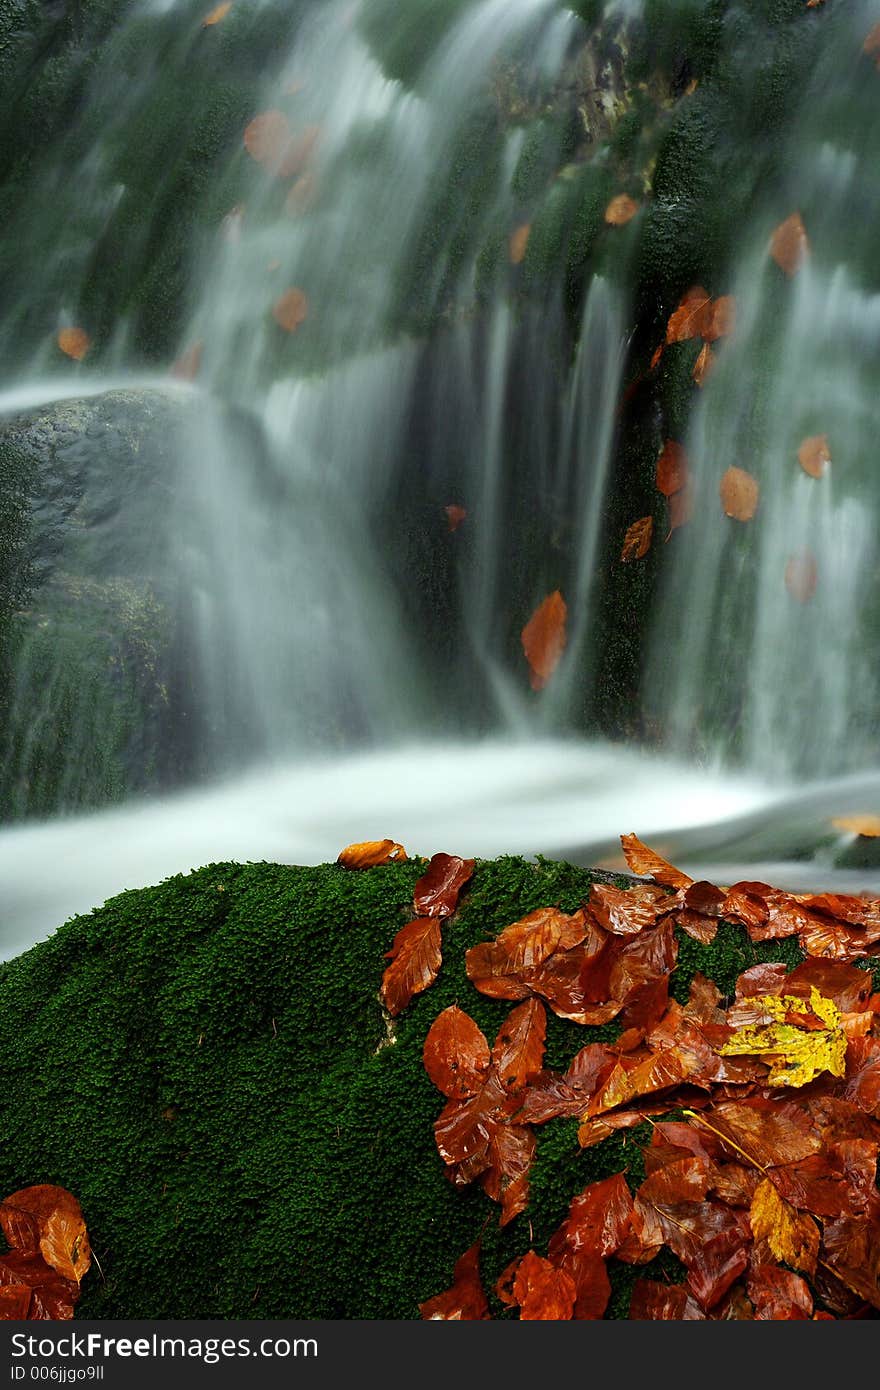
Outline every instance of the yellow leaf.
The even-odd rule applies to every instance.
[[[232,7],[232,0],[224,0],[224,2],[218,5],[206,15],[202,22],[202,27],[211,27],[221,22],[228,14]]]
[[[810,1273],[814,1273],[819,1247],[819,1231],[814,1220],[807,1213],[799,1213],[793,1206],[783,1199],[770,1179],[765,1177],[755,1190],[749,1214],[749,1220],[755,1242],[765,1241],[775,1259],[792,1267]]]
[[[764,995],[755,1000],[755,1005],[771,1016],[773,1023],[744,1027],[718,1049],[721,1055],[765,1055],[771,1067],[767,1080],[769,1085],[799,1087],[807,1084],[823,1071],[842,1078],[845,1073],[846,1036],[841,1024],[841,1015],[835,1004],[812,987],[809,1001],[789,996]]]
[[[41,1253],[48,1264],[65,1278],[79,1282],[90,1266],[91,1256],[88,1234],[77,1205],[74,1210],[60,1206],[47,1217],[39,1244]]]
[[[337,863],[349,869],[362,869],[376,866],[393,861],[402,862],[406,860],[407,856],[403,846],[389,839],[376,842],[362,842],[351,844],[341,851],[337,859]]]

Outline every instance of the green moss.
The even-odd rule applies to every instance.
[[[355,874],[336,867],[217,864],[114,899],[0,968],[0,997],[6,1040],[0,1059],[0,1191],[41,1182],[60,1183],[79,1195],[104,1277],[94,1268],[85,1281],[77,1317],[199,1317],[414,1318],[419,1302],[449,1286],[453,1263],[481,1232],[483,1278],[490,1288],[508,1261],[531,1245],[540,1252],[585,1183],[624,1169],[634,1187],[642,1178],[647,1124],[581,1150],[575,1120],[540,1126],[529,1209],[501,1231],[496,1209],[480,1190],[456,1191],[444,1176],[431,1129],[443,1103],[422,1067],[423,1038],[439,1011],[454,1002],[469,1011],[492,1041],[510,1006],[478,995],[464,975],[464,950],[533,908],[553,902],[570,911],[585,898],[590,872],[562,863],[507,858],[479,865],[458,913],[443,929],[444,964],[437,981],[396,1019],[390,1043],[377,997],[386,951],[406,918],[420,860]],[[680,995],[695,968],[716,975],[724,990],[750,957],[741,935],[724,928],[708,950],[682,938],[673,992]],[[582,1044],[608,1032],[581,1028],[552,1017],[548,1029],[548,1064],[561,1067]],[[655,1269],[615,1270],[613,1314],[625,1316],[632,1279]],[[770,943],[756,952],[787,959],[784,944]]]
[[[437,4],[435,0],[408,0],[405,11],[396,0],[368,0],[360,16],[359,24],[376,58],[389,77],[410,85],[416,82],[449,31],[473,0],[444,0],[444,4]]]

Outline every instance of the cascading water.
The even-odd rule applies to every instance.
[[[4,950],[13,951],[112,893],[222,856],[321,861],[348,841],[392,834],[418,851],[608,853],[620,831],[665,834],[684,858],[785,856],[828,841],[826,815],[862,809],[874,795],[865,779],[797,798],[765,783],[768,771],[833,776],[866,760],[846,738],[877,706],[869,643],[860,645],[853,599],[873,558],[873,531],[855,479],[831,499],[836,476],[770,481],[770,465],[799,433],[829,432],[835,457],[865,455],[871,397],[846,371],[851,354],[868,361],[876,310],[853,276],[816,257],[778,309],[758,270],[770,208],[758,207],[734,273],[741,322],[704,391],[687,439],[708,513],[719,473],[738,462],[746,424],[768,462],[755,553],[743,560],[722,515],[684,527],[669,545],[667,591],[638,711],[638,629],[648,604],[639,567],[620,564],[623,529],[648,506],[622,456],[647,457],[658,423],[623,391],[633,372],[633,326],[663,262],[649,216],[679,217],[657,171],[655,213],[609,228],[602,214],[613,193],[648,189],[658,144],[688,120],[689,69],[652,77],[641,4],[563,4],[558,0],[454,0],[409,14],[385,0],[291,8],[291,39],[273,34],[275,7],[244,1],[208,30],[193,0],[127,5],[69,89],[67,124],[56,118],[31,175],[13,160],[12,304],[0,341],[11,392],[2,413],[23,411],[22,389],[41,402],[119,383],[153,419],[157,399],[177,402],[172,445],[153,454],[124,433],[115,396],[80,421],[83,437],[116,439],[127,486],[108,502],[77,439],[51,437],[51,468],[75,479],[70,504],[47,513],[59,538],[20,622],[5,734],[7,820],[62,812],[61,818],[0,832]],[[519,632],[542,597],[559,588],[568,603],[567,647],[547,689],[531,692]],[[737,713],[739,774],[713,774],[618,745],[580,741],[600,721],[619,738],[660,730],[665,746],[711,763]],[[813,553],[822,584],[791,620],[778,535]],[[809,159],[812,199],[840,209],[855,184],[821,146]],[[55,331],[85,319],[96,346],[60,383]],[[792,405],[814,360],[820,321],[827,409]],[[698,5],[674,0],[660,48],[702,23]],[[177,784],[197,789],[88,816],[71,813]],[[745,3],[712,39],[719,52],[742,48]],[[73,612],[94,636],[75,656],[57,634]],[[737,696],[737,659],[748,627],[753,693]],[[49,728],[62,687],[71,710],[60,736]],[[773,840],[780,813],[798,826],[797,842]],[[791,198],[807,211],[806,174],[792,173]],[[174,358],[189,387],[154,369]],[[805,743],[823,747],[823,757],[795,758]],[[832,66],[845,41],[839,34],[823,60]]]

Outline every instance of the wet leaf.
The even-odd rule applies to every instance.
[[[510,236],[508,251],[510,263],[514,265],[521,264],[525,258],[531,227],[531,223],[525,223],[517,227]]]
[[[626,224],[635,216],[639,209],[639,204],[626,194],[620,194],[611,199],[605,209],[604,219],[607,224],[613,226],[621,226]]]
[[[692,480],[689,478],[682,490],[671,496],[668,500],[668,517],[669,529],[666,538],[667,542],[674,531],[691,521],[693,517],[695,497],[695,491]]]
[[[485,993],[490,993],[498,997],[521,997],[525,995],[532,972],[559,948],[568,949],[579,944],[588,934],[583,910],[569,916],[553,906],[538,909],[503,930],[496,941],[478,944],[466,951],[465,962],[468,977]],[[506,981],[508,976],[523,983],[523,991],[491,988],[491,981]]]
[[[756,999],[756,1006],[771,1017],[772,1023],[741,1028],[717,1050],[723,1056],[747,1054],[765,1056],[771,1067],[766,1081],[772,1086],[802,1087],[824,1071],[841,1078],[844,1074],[847,1040],[840,1023],[840,1012],[831,1000],[823,998],[813,985],[808,1002],[789,996],[764,995]]]
[[[744,1240],[742,1230],[731,1228],[719,1232],[697,1246],[689,1265],[687,1281],[687,1286],[703,1309],[708,1312],[717,1306],[746,1268],[749,1261],[750,1242]]]
[[[688,479],[688,465],[686,452],[682,445],[671,439],[667,439],[664,443],[656,464],[656,486],[663,495],[670,497],[681,491]]]
[[[851,1290],[876,1308],[880,1308],[880,1223],[875,1209],[867,1220],[864,1215],[856,1218],[844,1217],[838,1221],[825,1223],[823,1234],[823,1263],[827,1263],[834,1275]]]
[[[487,1300],[480,1280],[479,1267],[480,1240],[479,1240],[459,1258],[454,1267],[452,1288],[418,1305],[423,1320],[488,1320],[491,1316]]]
[[[30,1291],[28,1314],[29,1320],[69,1320],[73,1318],[74,1306],[79,1296],[79,1286],[76,1281],[67,1279],[57,1273],[40,1254],[13,1250],[0,1257],[0,1287],[24,1287]]]
[[[489,1167],[482,1177],[482,1184],[489,1197],[502,1204],[502,1211],[499,1224],[502,1228],[527,1207],[529,1195],[528,1173],[536,1151],[536,1142],[533,1130],[525,1125],[505,1124],[498,1127],[491,1138],[488,1152]]]
[[[621,843],[627,865],[633,873],[653,878],[655,882],[675,889],[688,888],[694,881],[641,842],[635,834],[626,834],[621,836]]]
[[[648,1280],[638,1280],[633,1286],[629,1314],[630,1320],[705,1320],[705,1314],[690,1294],[684,1285],[670,1285]]]
[[[565,1246],[558,1256],[552,1259],[553,1263],[571,1277],[575,1286],[576,1296],[572,1317],[576,1320],[599,1320],[603,1318],[611,1296],[611,1286],[605,1261],[600,1257],[579,1249],[575,1250]]]
[[[467,512],[465,508],[455,504],[449,504],[444,508],[447,518],[449,532],[455,532],[467,516]]]
[[[567,606],[560,591],[556,590],[544,599],[522,630],[521,639],[524,653],[530,669],[530,683],[533,690],[543,689],[555,671],[566,645]]]
[[[444,1010],[434,1021],[426,1037],[423,1049],[423,1061],[428,1075],[436,1087],[448,1098],[462,1098],[475,1094],[485,1082],[491,1062],[490,1049],[484,1035],[475,1022],[457,1006],[453,1005]]]
[[[810,1318],[813,1311],[813,1299],[806,1281],[799,1275],[771,1264],[759,1264],[750,1271],[747,1282],[749,1296],[754,1306],[756,1320],[790,1320],[794,1317]]]
[[[692,371],[692,377],[697,387],[702,387],[715,366],[715,356],[708,342],[704,344],[695,361]]]
[[[749,1221],[755,1241],[765,1243],[775,1260],[810,1274],[815,1270],[821,1236],[815,1221],[809,1215],[800,1213],[781,1197],[772,1181],[766,1178],[759,1183],[749,1211]]]
[[[474,874],[475,860],[437,852],[431,859],[427,869],[415,885],[413,899],[414,911],[423,917],[446,917],[452,914],[456,909],[460,892]]]
[[[698,1131],[705,1130],[722,1141],[726,1150],[762,1171],[770,1167],[800,1160],[822,1148],[822,1141],[815,1131],[809,1117],[796,1104],[775,1098],[764,1101],[725,1102],[714,1106],[704,1114],[694,1111],[686,1112]]]
[[[520,1309],[521,1320],[568,1320],[572,1317],[577,1294],[575,1283],[571,1276],[530,1250],[523,1258],[517,1270],[513,1285],[513,1292]]]
[[[309,311],[309,302],[305,293],[297,287],[290,287],[274,303],[272,309],[273,317],[280,327],[289,333],[295,332],[302,323],[307,319]]]
[[[601,928],[615,935],[631,935],[656,925],[658,917],[669,907],[669,895],[660,888],[641,885],[625,890],[617,889],[612,886],[595,883],[591,887],[588,902],[588,909]]]
[[[548,1253],[553,1259],[565,1249],[605,1258],[615,1253],[629,1232],[633,1214],[633,1200],[623,1172],[590,1184],[571,1201],[568,1217],[550,1241]]]
[[[527,1084],[539,1074],[542,1068],[546,1030],[546,1012],[538,999],[530,999],[512,1011],[499,1031],[492,1053],[492,1064],[502,1084],[509,1093],[518,1094],[524,1091]]]
[[[744,469],[733,466],[726,470],[721,480],[719,491],[725,515],[742,522],[752,519],[757,509],[759,497],[759,485],[756,479]]]
[[[63,353],[74,360],[82,360],[88,352],[92,341],[89,336],[81,327],[68,327],[59,331],[56,340],[58,346]]]
[[[689,289],[668,321],[665,342],[669,344],[685,341],[703,335],[704,314],[711,302],[711,298],[703,287],[698,285]]]
[[[243,139],[244,147],[252,158],[269,172],[283,180],[301,174],[311,156],[320,134],[320,127],[308,126],[298,135],[293,132],[284,113],[277,110],[271,110],[255,116],[245,129]]]
[[[23,1320],[27,1318],[32,1296],[30,1288],[25,1284],[11,1285],[0,1285],[0,1320]]]
[[[232,7],[232,0],[224,0],[224,2],[219,4],[206,15],[202,21],[202,27],[211,27],[221,22],[229,13]]]
[[[348,846],[340,852],[336,862],[344,868],[359,870],[381,865],[392,861],[401,862],[406,861],[407,855],[402,845],[390,839],[380,841],[355,843]]]
[[[46,1262],[64,1278],[72,1280],[79,1284],[91,1265],[91,1253],[87,1231],[78,1202],[71,1198],[57,1207],[46,1219],[40,1241],[40,1251]]]
[[[628,528],[625,535],[620,557],[621,562],[626,563],[643,558],[649,551],[651,545],[654,524],[652,516],[644,516],[632,523]]]
[[[423,991],[434,982],[442,962],[440,925],[436,918],[418,918],[407,923],[396,935],[392,949],[386,955],[392,962],[383,973],[380,997],[389,1014],[395,1016],[404,1010],[415,995]]]
[[[0,1225],[10,1245],[23,1253],[35,1254],[38,1248],[46,1262],[61,1276],[78,1284],[90,1266],[91,1257],[87,1232],[80,1205],[75,1196],[62,1186],[44,1184],[30,1187],[13,1193],[0,1204]]]
[[[702,314],[700,325],[701,336],[708,344],[733,333],[736,323],[736,305],[735,296],[725,295],[711,301]]]
[[[831,462],[831,457],[827,434],[823,434],[806,438],[801,443],[798,450],[798,460],[803,470],[813,478],[819,478],[823,476]]]
[[[795,212],[778,225],[772,234],[769,250],[772,257],[787,276],[794,276],[804,263],[809,253],[809,242],[800,212]]]
[[[784,575],[785,586],[791,596],[802,604],[809,602],[815,594],[818,580],[818,569],[816,559],[810,551],[802,551],[790,556],[786,563]]]

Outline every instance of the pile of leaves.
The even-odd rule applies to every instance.
[[[677,1282],[635,1281],[628,1316],[640,1319],[827,1319],[871,1316],[880,1306],[880,1197],[876,1182],[880,1135],[880,999],[864,966],[880,947],[880,898],[786,893],[755,881],[723,888],[691,879],[631,836],[623,836],[624,854],[633,873],[651,877],[627,889],[596,883],[577,912],[542,907],[466,953],[466,974],[480,993],[514,1004],[492,1045],[466,1011],[455,1004],[438,1015],[424,1041],[424,1068],[446,1102],[434,1125],[437,1153],[457,1188],[476,1183],[500,1206],[501,1226],[527,1210],[536,1128],[558,1117],[577,1117],[579,1145],[587,1147],[648,1120],[654,1129],[644,1155],[646,1178],[633,1192],[623,1171],[573,1194],[569,1214],[543,1251],[525,1250],[499,1277],[493,1293],[512,1314],[527,1319],[603,1318],[611,1295],[608,1261],[645,1265],[666,1248],[681,1264]],[[669,996],[669,981],[677,959],[676,927],[707,945],[725,922],[741,925],[754,942],[795,937],[807,958],[790,972],[784,962],[761,963],[743,971],[728,1002],[710,980],[697,973],[684,1005]],[[456,1263],[451,1287],[420,1305],[423,1318],[487,1319],[491,1309],[479,1277],[479,1238]],[[438,918],[425,915],[435,925],[436,951],[407,953],[413,922],[398,935],[381,990],[386,1003],[407,959],[405,987],[392,993],[397,1013],[440,969]],[[619,1038],[582,1046],[562,1073],[544,1066],[546,1009],[584,1026],[618,1021]],[[426,885],[454,881],[443,914],[451,913],[473,865],[454,856],[435,856],[414,894],[423,911]]]
[[[0,1227],[10,1248],[0,1259],[0,1320],[70,1320],[79,1295],[81,1280],[90,1267],[91,1257],[88,1235],[79,1202],[68,1190],[55,1185],[37,1185],[15,1192],[0,1203]]]

